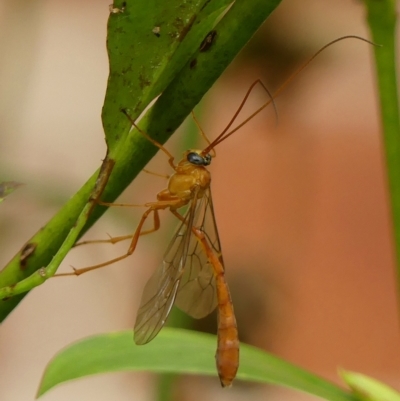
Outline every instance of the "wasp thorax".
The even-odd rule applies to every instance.
[[[201,154],[194,152],[189,152],[187,155],[187,160],[192,164],[200,166],[206,166],[210,165],[211,161],[211,155],[209,154],[204,155],[206,156],[202,156]]]

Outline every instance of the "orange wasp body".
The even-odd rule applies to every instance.
[[[149,280],[144,289],[134,328],[134,339],[137,344],[144,344],[152,340],[163,326],[174,303],[182,310],[194,318],[203,318],[213,311],[218,304],[218,346],[216,355],[218,372],[222,386],[229,386],[236,375],[239,363],[239,344],[237,326],[229,290],[225,279],[221,248],[214,216],[210,187],[211,175],[205,167],[211,163],[211,154],[203,156],[201,150],[189,150],[184,153],[184,158],[174,167],[175,173],[170,177],[167,189],[160,192],[157,196],[158,201],[148,205],[149,209],[146,213],[153,211],[157,222],[158,218],[158,210],[167,208],[182,221],[165,254],[162,264]],[[184,217],[178,213],[176,209],[189,204],[189,207]]]
[[[239,364],[239,343],[237,326],[230,294],[225,278],[221,247],[215,219],[210,187],[211,175],[206,167],[210,165],[216,144],[225,139],[224,135],[230,124],[219,137],[204,150],[189,150],[184,152],[183,159],[175,166],[173,158],[165,148],[139,129],[131,119],[132,124],[153,143],[169,156],[169,163],[175,171],[169,179],[168,188],[158,193],[156,202],[145,204],[148,208],[144,214],[134,235],[128,254],[133,252],[139,236],[157,230],[159,226],[158,210],[168,208],[182,222],[166,251],[162,263],[149,280],[144,289],[134,328],[134,339],[137,344],[144,344],[152,340],[164,325],[171,309],[174,304],[191,316],[198,319],[207,316],[218,306],[218,344],[216,354],[217,369],[222,386],[230,386],[236,375]],[[151,212],[154,212],[154,229],[146,232],[141,231],[143,223]],[[183,217],[176,209],[189,205],[186,213]],[[200,130],[204,138],[204,133]]]
[[[226,133],[240,112],[254,86],[259,84],[269,93],[262,81],[258,80],[251,85],[232,119],[220,135],[211,144],[201,129],[195,117],[193,116],[203,138],[209,143],[204,150],[189,150],[185,152],[182,159],[178,164],[174,164],[174,158],[169,151],[139,128],[126,111],[122,110],[137,130],[168,156],[170,165],[175,171],[169,178],[168,187],[157,194],[157,201],[139,205],[98,202],[98,204],[108,206],[142,206],[147,207],[133,235],[114,237],[107,240],[84,241],[75,245],[94,243],[115,243],[131,238],[131,243],[126,254],[100,264],[80,269],[74,269],[74,273],[63,273],[58,276],[78,275],[119,261],[134,253],[139,237],[158,230],[160,226],[159,210],[169,209],[181,222],[163,257],[163,261],[147,282],[144,289],[134,328],[134,339],[137,344],[146,344],[154,338],[164,325],[174,304],[189,315],[198,319],[207,316],[218,306],[218,344],[216,354],[217,369],[222,387],[230,386],[236,375],[239,364],[239,343],[237,326],[229,289],[225,279],[223,257],[214,212],[210,187],[211,175],[207,168],[215,154],[215,147],[227,138],[270,103],[272,99],[255,113],[230,132]],[[154,219],[154,227],[148,230],[143,230],[143,225],[152,212]],[[177,210],[188,205],[185,215],[181,215]]]
[[[218,306],[218,344],[216,354],[217,371],[223,387],[230,386],[236,375],[239,364],[239,343],[237,326],[229,289],[225,279],[224,268],[221,247],[214,212],[210,187],[211,175],[207,168],[215,154],[214,148],[241,127],[247,120],[231,131],[226,133],[240,112],[254,87],[259,84],[269,93],[267,89],[260,80],[256,80],[250,87],[233,117],[221,134],[211,144],[201,129],[194,115],[192,115],[204,139],[209,143],[204,150],[189,150],[184,153],[183,158],[176,166],[173,156],[160,144],[139,128],[124,110],[133,126],[169,157],[169,163],[174,170],[169,180],[167,189],[157,193],[157,201],[145,204],[148,209],[143,215],[134,234],[127,254],[107,262],[81,270],[88,271],[121,260],[134,252],[139,236],[155,231],[160,225],[158,211],[167,208],[180,220],[181,224],[166,251],[162,263],[149,280],[144,289],[134,328],[134,339],[137,344],[145,344],[153,339],[164,325],[173,305],[177,305],[184,312],[197,319],[207,316]],[[143,224],[152,211],[154,215],[154,228],[147,231],[142,231]],[[176,209],[189,205],[186,213],[183,217]],[[117,237],[109,241],[115,242],[128,237]],[[272,102],[272,98],[265,106]]]
[[[164,325],[174,304],[189,315],[198,319],[207,316],[218,306],[218,344],[216,354],[217,369],[222,387],[230,386],[236,375],[239,364],[239,343],[237,326],[229,289],[225,279],[223,259],[215,218],[210,187],[211,175],[207,168],[215,154],[214,147],[232,133],[224,135],[236,116],[231,121],[227,128],[205,150],[189,150],[185,152],[181,161],[175,165],[173,156],[160,144],[150,137],[138,127],[125,111],[124,112],[135,127],[150,141],[168,155],[170,165],[175,171],[169,178],[168,187],[157,194],[157,201],[139,205],[97,202],[106,206],[143,206],[147,207],[133,235],[114,237],[107,240],[83,241],[76,245],[81,245],[89,243],[114,243],[131,238],[131,243],[126,254],[100,264],[80,269],[74,269],[74,273],[63,273],[58,275],[78,275],[114,263],[133,254],[140,236],[156,231],[160,226],[159,210],[168,209],[182,222],[165,252],[161,265],[148,280],[144,289],[134,328],[134,339],[137,344],[146,344],[154,338]],[[143,230],[143,225],[152,212],[154,216],[154,227],[148,230]],[[188,205],[185,215],[181,215],[177,210]],[[251,87],[242,103],[241,108],[253,87],[260,81],[256,81]]]

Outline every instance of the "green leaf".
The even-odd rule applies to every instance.
[[[374,47],[374,55],[379,95],[380,116],[385,159],[385,166],[387,170],[387,179],[391,210],[391,215],[395,248],[397,283],[397,294],[398,308],[400,304],[400,134],[400,122],[397,75],[398,69],[396,65],[398,58],[396,54],[397,44],[397,27],[398,13],[396,8],[397,2],[393,0],[364,0],[367,12],[367,20],[373,41],[382,47]]]
[[[139,346],[134,344],[132,331],[127,331],[93,336],[70,345],[55,356],[48,365],[44,373],[38,392],[39,397],[53,387],[63,382],[90,375],[101,373],[123,371],[143,371],[206,375],[215,376],[216,383],[218,380],[214,357],[217,341],[216,336],[192,331],[164,328],[156,338],[149,344]],[[356,401],[353,396],[335,385],[319,377],[276,357],[249,345],[241,344],[240,365],[236,379],[256,382],[277,384],[306,392],[333,401]]]
[[[360,373],[342,370],[341,369],[340,374],[344,380],[353,391],[354,393],[360,401],[400,401],[400,393],[394,389],[379,381],[375,379]]]
[[[136,119],[148,104],[165,89],[171,81],[187,63],[190,57],[196,52],[207,33],[215,26],[217,20],[221,14],[231,2],[231,0],[219,0],[211,2],[207,0],[190,0],[183,2],[179,0],[171,0],[167,2],[162,2],[155,0],[129,0],[123,1],[114,1],[114,6],[119,12],[111,13],[108,23],[108,38],[107,45],[110,67],[110,72],[102,115],[102,119],[109,151],[113,156],[115,148],[123,144],[124,134],[128,134],[131,124],[120,109],[129,109],[132,118]]]

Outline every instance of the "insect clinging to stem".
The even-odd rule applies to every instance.
[[[271,103],[294,77],[301,71],[321,52],[334,43],[347,38],[355,38],[371,43],[367,40],[356,36],[347,36],[335,40],[324,46],[300,68],[271,96],[264,84],[258,79],[250,86],[236,112],[226,127],[213,141],[209,141],[194,116],[193,116],[201,134],[208,144],[203,150],[191,149],[184,152],[182,160],[177,163],[169,151],[140,128],[130,116],[127,110],[122,110],[135,128],[154,145],[167,155],[169,164],[174,171],[169,179],[167,188],[158,193],[156,201],[140,205],[98,202],[102,206],[143,206],[147,208],[143,214],[133,235],[114,237],[107,240],[86,241],[76,244],[81,245],[89,243],[116,243],[130,238],[130,246],[125,254],[103,263],[59,275],[79,275],[116,262],[126,258],[135,251],[139,237],[157,231],[160,226],[159,210],[168,209],[179,220],[180,224],[165,253],[161,264],[150,278],[144,288],[134,328],[134,339],[137,344],[146,344],[154,338],[164,325],[174,304],[194,318],[207,317],[217,306],[218,320],[216,361],[218,374],[223,387],[230,386],[236,375],[239,365],[239,343],[237,325],[229,289],[225,277],[225,271],[214,211],[210,186],[211,176],[207,168],[215,155],[215,147],[225,140]],[[229,131],[241,111],[251,92],[257,84],[262,86],[271,98],[236,127]],[[153,227],[147,230],[143,230],[144,222],[153,213]],[[186,205],[187,209],[183,216],[178,210]]]
[[[173,157],[165,147],[153,139],[136,125],[126,110],[121,110],[141,134],[168,156],[168,161],[174,172],[169,178],[168,187],[157,194],[157,201],[139,205],[97,202],[106,206],[143,206],[147,208],[141,218],[134,234],[104,240],[84,241],[75,245],[82,245],[90,243],[115,243],[128,239],[132,239],[126,254],[100,264],[80,269],[74,269],[74,272],[57,274],[58,276],[77,275],[106,266],[126,258],[134,252],[140,236],[152,233],[160,228],[159,210],[169,209],[180,222],[180,226],[171,241],[164,255],[162,263],[149,279],[144,289],[134,328],[134,339],[137,344],[145,344],[153,339],[164,325],[173,305],[177,305],[184,312],[197,319],[207,316],[218,306],[218,344],[216,354],[217,369],[222,386],[230,386],[235,377],[239,364],[239,345],[237,325],[229,289],[225,279],[223,259],[214,211],[210,187],[211,176],[207,168],[215,154],[214,148],[237,130],[228,132],[244,105],[253,88],[258,84],[264,88],[271,98],[268,104],[274,101],[261,80],[256,80],[249,88],[238,109],[227,126],[215,140],[210,142],[200,127],[196,118],[193,116],[201,134],[208,144],[203,150],[193,149],[185,151],[181,161],[176,164]],[[153,229],[143,230],[144,222],[153,212]],[[177,210],[187,205],[187,211],[183,216]]]
[[[156,231],[160,226],[159,210],[168,209],[181,222],[164,255],[162,263],[148,281],[144,289],[134,328],[134,339],[137,344],[145,344],[153,339],[164,325],[174,303],[190,316],[198,319],[207,316],[218,306],[218,345],[216,353],[217,370],[223,387],[230,386],[235,377],[239,364],[239,348],[238,331],[229,289],[225,279],[222,252],[215,217],[210,187],[211,176],[207,168],[215,154],[214,148],[234,132],[227,132],[241,110],[254,87],[259,84],[269,93],[267,89],[261,81],[257,80],[249,88],[236,113],[222,133],[213,142],[209,141],[193,115],[201,134],[208,144],[204,150],[192,149],[185,151],[181,161],[175,165],[174,158],[164,146],[158,143],[136,125],[126,110],[122,110],[132,124],[151,142],[168,156],[169,163],[175,172],[169,177],[168,187],[157,194],[157,201],[140,205],[147,207],[133,235],[112,238],[105,240],[80,242],[76,245],[104,242],[114,243],[131,238],[131,242],[127,253],[109,261],[81,269],[74,269],[74,273],[65,273],[59,275],[78,275],[97,269],[124,259],[134,252],[140,236]],[[145,231],[143,225],[151,213],[153,213],[153,228]],[[109,203],[97,202],[107,206],[138,206],[136,205]],[[188,205],[186,213],[182,216],[177,210]]]

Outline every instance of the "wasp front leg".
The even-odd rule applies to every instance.
[[[160,226],[159,210],[176,207],[178,200],[173,199],[169,201],[160,201],[147,204],[148,208],[143,214],[137,227],[134,234],[130,235],[113,238],[107,239],[109,240],[86,241],[85,244],[92,243],[106,242],[107,243],[116,243],[127,239],[132,238],[130,245],[126,253],[120,256],[105,262],[95,265],[79,269],[74,268],[73,272],[57,274],[56,276],[69,276],[73,275],[78,276],[84,273],[104,267],[122,260],[133,254],[136,248],[139,237],[143,235],[149,234],[158,230]],[[148,230],[143,230],[143,226],[146,220],[151,213],[154,213],[153,227]]]

